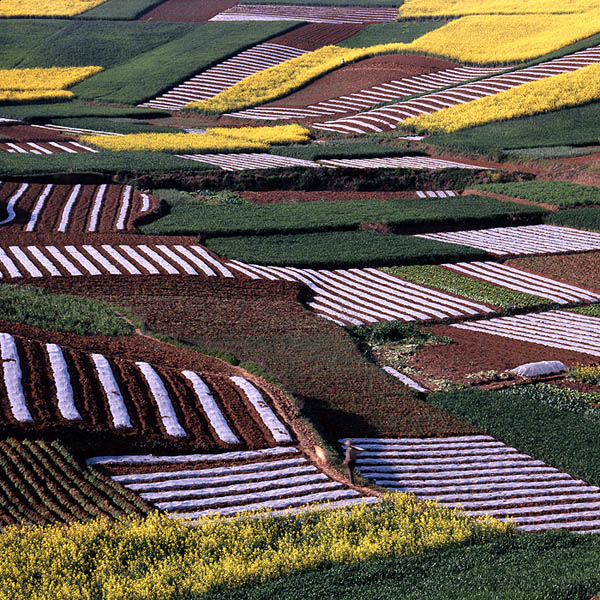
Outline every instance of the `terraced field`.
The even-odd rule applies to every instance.
[[[455,1],[450,15],[438,0],[359,0],[353,5],[342,0],[148,0],[38,3],[7,0],[0,35],[0,348],[0,600],[104,597],[131,599],[296,597],[385,598],[595,598],[600,592],[596,535],[600,530],[600,456],[596,439],[600,402],[600,236],[598,224],[600,173],[599,84],[591,76],[567,97],[556,81],[593,73],[600,60],[600,23],[594,1],[578,0],[558,10],[545,0],[532,0],[527,15],[517,3]],[[455,120],[446,132],[408,120],[424,114],[449,119],[460,109],[474,114],[488,97],[479,119]],[[503,91],[518,99],[545,80],[545,97],[528,98],[528,111],[505,112]],[[89,76],[55,93],[41,80],[84,72]],[[527,377],[522,364],[541,373]]]

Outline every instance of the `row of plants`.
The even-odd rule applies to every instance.
[[[49,293],[42,288],[4,284],[0,286],[0,320],[15,322],[56,331],[77,333],[84,335],[105,335],[109,336],[126,335],[132,333],[133,328],[115,314],[112,310],[99,301],[71,296],[53,294]]]
[[[572,411],[550,405],[547,401],[541,402],[535,387],[525,386],[513,392],[497,392],[478,390],[463,390],[454,392],[430,394],[427,399],[432,405],[447,411],[468,423],[533,457],[596,486],[600,484],[600,447],[597,443],[598,421],[583,418]]]
[[[89,135],[81,136],[82,142],[112,151],[197,152],[238,152],[252,150],[265,150],[274,144],[307,142],[311,132],[306,128],[296,124],[267,127],[215,128],[209,128],[203,133],[136,133],[120,136]]]
[[[568,373],[567,379],[571,381],[593,384],[594,385],[600,385],[600,364],[589,364],[591,365],[582,364],[571,367]],[[596,395],[595,403],[600,405],[600,396]]]
[[[391,231],[403,233],[409,232],[471,228],[519,224],[540,223],[544,212],[536,207],[520,205],[479,196],[463,196],[450,199],[402,199],[374,202],[369,200],[325,201],[304,203],[231,206],[207,206],[192,202],[177,205],[165,216],[141,228],[145,233],[161,235],[190,234],[206,237],[240,235],[260,235],[358,229],[363,224],[383,224]]]
[[[413,127],[416,131],[441,132],[449,133],[493,121],[506,120],[588,103],[600,99],[600,85],[598,77],[600,73],[600,65],[593,64],[574,71],[522,84],[506,91],[474,100],[470,102],[449,107],[433,113],[411,118],[403,122],[403,127]],[[600,20],[597,25],[600,29]]]
[[[126,104],[137,104],[154,97],[177,84],[243,50],[273,36],[280,34],[296,26],[296,22],[279,21],[275,22],[216,22],[195,24],[191,31],[160,46],[137,55],[126,61],[107,69],[102,73],[75,86],[72,91],[79,97],[85,99]]]
[[[501,307],[510,312],[516,309],[540,307],[548,304],[548,300],[534,295],[515,291],[476,279],[436,265],[414,265],[412,266],[386,267],[382,270],[399,276],[410,281],[440,289],[475,301]]]
[[[8,438],[0,442],[0,516],[4,524],[39,524],[59,522],[89,521],[99,517],[117,519],[125,515],[138,516],[149,513],[148,507],[134,494],[97,472],[79,465],[66,449],[58,442],[33,441]]]
[[[234,236],[209,238],[206,245],[220,255],[232,259],[256,264],[305,268],[318,268],[327,269],[415,264],[426,264],[491,259],[490,255],[483,250],[416,237],[392,234],[385,234],[368,231],[330,231],[332,232],[261,236]]]
[[[539,181],[486,184],[477,186],[478,189],[536,202],[554,205],[561,207],[566,207],[592,204],[600,204],[600,189],[594,186],[583,185],[562,181],[549,181],[539,180]]]
[[[546,223],[580,229],[595,230],[600,230],[600,207],[595,206],[578,208],[560,211],[556,213],[550,213],[543,218]]]
[[[423,151],[400,145],[385,145],[375,142],[358,143],[354,142],[349,143],[339,142],[337,143],[326,143],[306,145],[276,146],[272,147],[270,151],[273,154],[314,161],[327,158],[356,158],[379,157],[402,156],[422,156],[426,154]]]
[[[409,495],[391,496],[374,508],[364,505],[315,514],[275,518],[267,514],[236,520],[204,518],[193,528],[158,514],[145,519],[131,519],[116,523],[98,520],[92,523],[21,530],[10,528],[0,533],[0,599],[20,600],[34,595],[40,600],[55,598],[57,588],[65,600],[100,594],[122,600],[173,600],[184,597],[203,597],[210,592],[236,589],[245,585],[274,580],[282,576],[332,567],[339,564],[359,564],[372,558],[413,556],[430,549],[473,545],[513,536],[513,527],[488,518],[469,519],[459,512],[441,508],[432,502],[424,503]]]
[[[570,146],[542,146],[540,147],[504,150],[505,154],[511,157],[515,157],[523,159],[538,160],[557,158],[571,158],[596,153],[599,148],[581,148]]]

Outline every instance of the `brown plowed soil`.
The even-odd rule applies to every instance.
[[[219,13],[238,4],[238,0],[168,0],[155,8],[142,15],[139,20],[147,21],[152,20],[156,21],[179,22],[205,22]]]
[[[0,125],[0,139],[8,139],[17,142],[55,141],[78,141],[77,138],[67,136],[55,131],[27,125]]]
[[[418,378],[427,386],[434,388],[433,380],[443,379],[462,383],[467,375],[491,370],[504,371],[526,363],[547,360],[559,360],[568,365],[579,363],[589,364],[597,362],[598,358],[589,355],[506,338],[498,336],[439,325],[428,328],[434,334],[451,338],[454,343],[446,345],[431,345],[421,348],[410,360],[410,365],[424,373]]]
[[[412,191],[384,192],[349,192],[327,191],[308,191],[280,190],[282,191],[258,192],[241,192],[240,195],[255,204],[302,203],[300,202],[365,200],[382,201],[403,198],[417,198],[416,192]]]
[[[365,59],[343,67],[325,75],[301,89],[285,97],[265,105],[266,106],[304,107],[315,103],[332,99],[376,85],[387,82],[417,75],[455,67],[456,63],[451,62],[432,57],[407,54],[391,54]]]
[[[342,24],[310,23],[268,41],[270,42],[280,44],[311,51],[327,45],[333,45],[354,35],[364,28],[367,24]]]

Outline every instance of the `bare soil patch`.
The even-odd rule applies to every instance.
[[[367,25],[366,23],[360,24],[339,24],[317,23],[310,23],[268,41],[270,42],[280,44],[311,51],[326,45],[333,45],[356,34]]]
[[[55,141],[77,141],[77,138],[64,135],[56,131],[27,125],[20,125],[0,125],[0,139],[5,138],[17,142]]]
[[[238,4],[238,0],[168,0],[141,16],[139,20],[147,21],[152,20],[157,21],[180,22],[205,22],[219,13]]]

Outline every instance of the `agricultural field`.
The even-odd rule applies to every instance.
[[[589,600],[599,597],[600,461],[597,430],[600,422],[600,8],[597,0],[502,2],[493,0],[8,0],[0,2],[0,450],[0,600],[166,600],[234,598],[440,598]]]

